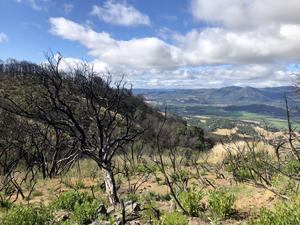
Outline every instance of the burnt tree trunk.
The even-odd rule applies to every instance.
[[[106,193],[109,200],[110,204],[115,205],[116,205],[120,202],[118,196],[117,192],[117,188],[114,175],[113,172],[112,166],[109,164],[102,167],[102,171],[104,176],[105,188]]]

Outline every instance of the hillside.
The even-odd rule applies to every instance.
[[[111,77],[103,77],[86,74],[89,69],[75,72],[79,73],[74,76],[71,72],[67,73],[60,71],[58,75],[53,75],[53,71],[47,67],[41,67],[33,63],[13,61],[13,63],[0,64],[0,119],[3,119],[3,115],[6,110],[20,116],[38,123],[49,124],[60,130],[71,131],[71,136],[75,136],[81,142],[81,135],[86,139],[91,138],[91,143],[85,143],[88,145],[94,144],[94,134],[101,132],[96,129],[94,124],[98,124],[100,119],[106,129],[107,135],[113,138],[126,132],[130,129],[133,133],[143,129],[142,135],[137,138],[145,145],[151,145],[155,144],[157,131],[165,119],[164,115],[160,111],[146,103],[144,98],[140,96],[135,96],[132,90],[124,88],[121,84],[117,85],[111,85]],[[165,122],[163,138],[167,139],[166,144],[171,144],[177,140],[176,144],[181,147],[196,147],[202,150],[207,149],[211,144],[209,140],[205,140],[203,130],[199,127],[194,127],[188,126],[185,120],[178,116],[172,114],[168,114]],[[73,115],[65,114],[69,109]],[[86,134],[82,134],[80,129],[85,130]],[[178,140],[170,138],[176,135]],[[100,115],[95,115],[94,108],[97,108],[96,113]],[[78,130],[77,125],[82,127]]]

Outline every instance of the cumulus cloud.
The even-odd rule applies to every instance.
[[[7,34],[6,34],[2,32],[0,32],[0,43],[5,42],[9,41],[8,40],[8,38]]]
[[[180,49],[174,46],[170,45],[159,39],[154,37],[137,39],[133,39],[126,41],[113,39],[107,32],[97,32],[88,27],[83,26],[67,19],[61,17],[59,18],[51,18],[50,22],[52,26],[51,31],[54,34],[69,40],[78,41],[83,45],[88,48],[91,55],[101,60],[113,65],[123,65],[140,69],[155,69],[159,70],[177,67],[182,63],[180,59]]]
[[[148,16],[142,13],[132,6],[130,5],[125,2],[118,2],[110,0],[105,1],[102,6],[100,6],[94,5],[91,14],[96,16],[101,20],[107,23],[124,26],[148,25],[150,25],[150,20]]]
[[[161,73],[152,73],[148,72],[142,73],[128,73],[128,81],[134,82],[135,86],[143,88],[166,88],[170,87],[175,88],[209,88],[229,86],[233,85],[240,86],[244,86],[267,87],[285,85],[290,85],[295,78],[292,74],[293,71],[287,70],[284,66],[262,65],[253,64],[253,65],[220,66],[209,66],[198,68],[183,68],[175,70],[165,71]]]
[[[65,57],[67,58],[63,58],[59,66],[61,67],[59,69],[67,71],[73,69],[71,68],[76,68],[76,67],[84,64],[93,67],[93,70],[98,73],[105,73],[110,70],[108,65],[106,63],[99,60],[94,60],[90,62],[85,61],[77,58]]]
[[[255,31],[240,32],[236,32],[220,28],[208,28],[201,31],[194,30],[184,35],[177,35],[178,46],[182,49],[184,49],[184,57],[188,63],[192,65],[203,64],[216,64],[221,63],[228,64],[251,63],[276,63],[284,61],[287,62],[294,62],[300,60],[300,43],[298,38],[300,33],[300,25],[283,24],[279,28],[269,27]]]
[[[114,65],[123,65],[140,69],[153,69],[160,70],[174,68],[182,66],[196,66],[206,64],[216,64],[275,63],[279,61],[294,62],[300,59],[300,43],[298,38],[300,33],[300,25],[281,25],[279,29],[272,27],[272,26],[267,29],[262,29],[255,32],[235,32],[220,28],[207,28],[201,31],[195,30],[191,31],[184,35],[176,35],[176,45],[171,45],[155,37],[149,37],[137,39],[125,40],[127,41],[113,39],[107,32],[96,32],[90,28],[61,17],[59,18],[51,18],[50,22],[52,26],[51,32],[66,39],[77,41],[88,48],[91,55],[108,63]]]
[[[81,59],[69,57],[62,57],[60,60],[59,66],[59,70],[67,71],[71,71],[79,67],[79,68],[82,66],[88,66],[92,68],[95,72],[100,74],[102,73],[106,73],[111,70],[110,69],[108,65],[104,62],[98,60],[94,60],[90,62]],[[54,54],[54,59],[57,61],[61,56],[60,54]],[[50,63],[47,61],[45,61],[40,64],[44,65],[48,65]]]
[[[252,29],[256,27],[273,24],[292,23],[300,23],[300,16],[299,12],[300,8],[300,0],[287,0],[283,1],[271,0],[205,0],[191,0],[191,11],[193,16],[198,20],[207,21],[217,25],[219,23],[229,28],[246,29]]]
[[[162,87],[166,86],[181,87],[201,87],[202,82],[209,86],[241,85],[245,84],[259,86],[273,86],[291,83],[290,71],[286,65],[299,63],[300,59],[300,1],[296,0],[276,1],[270,0],[191,0],[191,12],[194,18],[209,25],[200,29],[194,29],[182,34],[178,33],[167,28],[157,29],[157,37],[151,36],[126,40],[113,38],[109,33],[95,30],[89,27],[61,17],[50,19],[52,33],[65,39],[79,42],[88,49],[90,55],[99,61],[106,64],[115,72],[122,71],[139,86],[144,86],[150,85]],[[104,21],[121,25],[132,25],[129,19],[121,19],[125,14],[128,16],[137,10],[125,3],[117,3],[113,1],[107,1],[101,6],[94,6],[92,13]],[[150,19],[148,18],[144,24],[150,24]],[[134,18],[135,22],[144,20]],[[230,65],[225,67],[219,65]]]

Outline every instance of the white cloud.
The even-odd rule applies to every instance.
[[[148,16],[143,14],[132,6],[128,4],[125,2],[118,2],[110,0],[108,0],[101,6],[94,5],[91,13],[92,15],[96,15],[99,19],[105,22],[117,25],[125,26],[146,25],[150,25],[150,20]]]
[[[123,41],[114,39],[107,32],[97,32],[88,27],[84,26],[63,18],[51,18],[50,22],[52,26],[51,32],[66,39],[78,41],[89,49],[89,53],[94,57],[113,65],[122,65],[137,69],[150,69],[161,70],[186,66],[197,66],[205,64],[216,64],[275,63],[282,61],[292,63],[300,60],[300,43],[298,38],[300,33],[300,25],[282,25],[278,28],[273,26],[253,32],[249,31],[245,32],[237,32],[231,31],[221,28],[207,28],[201,31],[194,30],[184,35],[176,35],[177,45],[171,45],[155,37],[148,37]]]
[[[5,42],[9,41],[8,40],[8,38],[7,34],[6,34],[2,32],[0,32],[0,43]]]
[[[174,46],[170,45],[159,39],[154,37],[137,39],[133,39],[126,41],[113,39],[108,33],[102,32],[96,32],[88,27],[86,27],[64,18],[51,18],[50,22],[52,26],[51,32],[54,34],[69,40],[78,41],[89,49],[89,53],[96,58],[109,64],[113,65],[128,66],[132,68],[143,69],[154,69],[158,70],[172,68],[179,66],[183,62],[180,58],[181,50]]]
[[[128,73],[127,77],[129,81],[135,83],[134,87],[147,88],[205,88],[221,87],[234,85],[239,86],[244,86],[267,87],[285,85],[291,85],[294,78],[292,75],[292,71],[286,70],[286,68],[281,66],[251,64],[253,65],[221,66],[212,66],[197,68],[198,69],[185,68],[157,73]]]
[[[207,22],[210,26],[192,30],[184,34],[180,34],[166,28],[158,29],[158,37],[133,38],[128,40],[122,40],[114,39],[108,32],[98,32],[88,27],[63,18],[50,18],[52,33],[65,39],[79,42],[88,49],[89,53],[95,60],[108,67],[114,73],[126,73],[128,81],[139,87],[180,87],[184,88],[203,87],[210,87],[234,85],[275,86],[292,84],[292,72],[300,72],[288,69],[287,64],[297,64],[300,60],[300,4],[300,0],[289,0],[283,1],[265,0],[191,0],[192,12],[195,19]],[[98,15],[102,16],[110,10],[103,11],[106,3],[114,6],[119,4],[108,0],[101,8]],[[97,14],[98,6],[94,6],[94,14]],[[119,18],[115,16],[115,23]]]
[[[193,16],[198,20],[207,21],[213,23],[220,23],[226,27],[237,29],[252,29],[259,26],[267,26],[271,24],[294,23],[300,23],[300,16],[299,12],[300,8],[300,0],[284,0],[286,1],[278,0],[191,0],[191,11]]]
[[[256,31],[238,32],[231,31],[221,28],[207,28],[201,31],[194,30],[184,35],[177,35],[176,38],[178,41],[178,47],[184,50],[184,57],[189,65],[210,64],[218,64],[222,63],[227,64],[252,63],[274,63],[286,61],[287,62],[294,62],[300,60],[300,43],[298,38],[300,33],[300,25],[283,24],[279,27],[270,26]]]
[[[89,66],[93,67],[94,71],[98,73],[102,73],[106,72],[110,70],[108,65],[107,64],[103,62],[98,60],[94,60],[91,62],[89,62],[75,58],[65,57],[67,58],[63,58],[60,64],[60,69],[67,71],[67,70],[71,70],[72,68],[76,68],[76,66],[83,64],[89,65]]]

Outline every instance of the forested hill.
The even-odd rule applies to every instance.
[[[126,132],[129,126],[131,130],[144,130],[143,134],[139,138],[147,144],[152,144],[155,142],[157,133],[164,120],[164,115],[156,109],[146,103],[143,97],[134,95],[131,90],[126,89],[121,82],[113,83],[111,76],[101,76],[97,74],[89,74],[88,68],[75,69],[70,72],[59,71],[54,68],[43,67],[29,62],[19,62],[14,60],[7,62],[0,62],[0,121],[4,121],[5,112],[13,112],[8,116],[18,115],[28,120],[50,125],[60,130],[64,130],[70,133],[81,142],[88,140],[90,138],[92,143],[94,133],[98,131],[96,126],[101,118],[104,127],[111,126],[111,131],[107,135],[115,134],[119,136],[119,132]],[[172,137],[176,137],[171,140],[175,142],[180,146],[185,147],[198,146],[199,148],[205,145],[204,135],[201,128],[188,127],[186,123],[182,118],[169,114],[164,124],[164,137],[170,142]]]

